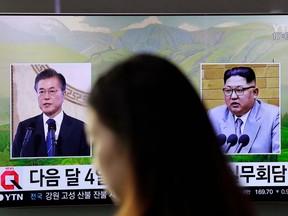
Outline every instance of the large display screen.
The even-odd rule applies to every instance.
[[[177,64],[191,81],[199,93],[208,113],[212,109],[219,106],[225,106],[225,95],[243,95],[247,89],[231,88],[224,88],[224,72],[234,67],[250,67],[255,72],[256,84],[247,88],[257,89],[257,100],[262,104],[267,104],[255,113],[251,112],[246,115],[242,129],[243,135],[235,135],[232,127],[219,124],[214,126],[222,148],[238,181],[245,193],[255,201],[288,201],[288,88],[288,57],[286,53],[288,46],[288,14],[121,14],[1,14],[0,19],[0,178],[0,206],[4,207],[49,205],[112,204],[111,199],[114,195],[107,192],[100,173],[91,166],[93,150],[84,155],[75,153],[71,155],[63,154],[53,157],[27,153],[31,149],[39,149],[40,140],[45,140],[44,133],[37,125],[26,127],[21,138],[17,137],[18,149],[13,144],[19,127],[24,120],[41,115],[42,111],[39,107],[39,93],[35,92],[34,86],[35,78],[41,71],[51,68],[63,74],[66,79],[66,96],[63,103],[63,112],[86,123],[86,99],[92,84],[100,74],[115,63],[136,53],[145,52],[154,53],[166,57]],[[205,145],[203,147],[203,163],[205,163]],[[36,131],[43,134],[36,139]],[[266,105],[269,109],[273,106],[273,112],[265,109]],[[192,168],[189,172],[197,178]],[[254,120],[248,120],[253,114]],[[48,94],[56,93],[49,90]]]

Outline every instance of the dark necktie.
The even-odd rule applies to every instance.
[[[48,119],[46,123],[48,124],[48,131],[46,139],[46,143],[47,151],[48,156],[54,156],[55,152],[54,154],[53,141],[51,135],[51,129],[55,131],[55,120],[53,119]]]

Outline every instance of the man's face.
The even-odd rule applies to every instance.
[[[39,81],[37,87],[38,99],[38,103],[39,107],[45,114],[51,118],[55,117],[58,113],[59,114],[62,108],[62,104],[64,100],[65,96],[66,93],[61,91],[61,83],[56,77],[53,77],[45,79]]]
[[[224,99],[226,104],[228,108],[234,115],[238,116],[242,116],[252,108],[256,99],[257,99],[258,92],[258,88],[256,86],[255,88],[251,88],[247,89],[244,90],[243,95],[236,94],[234,90],[230,96],[226,96],[224,93]],[[246,79],[242,77],[237,75],[238,76],[232,76],[228,79],[227,80],[225,86],[224,84],[224,88],[232,89],[239,88],[246,88],[251,86],[255,86],[255,82],[247,83]]]

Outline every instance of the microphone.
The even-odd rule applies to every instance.
[[[237,135],[233,134],[231,134],[227,139],[227,148],[226,146],[225,153],[227,153],[229,151],[232,146],[236,145],[236,144],[238,140],[238,139]]]
[[[23,152],[26,146],[29,141],[34,130],[34,126],[33,123],[28,127],[26,128],[26,132],[23,140],[21,149],[20,153],[20,157],[24,156],[23,155]]]
[[[47,121],[48,127],[48,133],[50,133],[50,135],[52,142],[52,155],[55,155],[56,151],[55,152],[56,148],[56,140],[55,135],[56,127],[56,123],[54,119],[50,119]]]
[[[236,150],[235,149],[235,153],[240,153],[240,151],[241,151],[243,147],[247,146],[250,140],[249,136],[246,134],[244,134],[239,137],[239,142],[238,142],[239,144]]]
[[[226,135],[224,134],[218,134],[217,137],[219,144],[219,146],[225,145],[224,144],[226,141]]]

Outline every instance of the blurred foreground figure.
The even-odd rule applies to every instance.
[[[172,63],[164,58],[148,54],[139,54],[117,64],[99,78],[93,86],[89,99],[88,123],[86,131],[93,140],[93,147],[95,168],[100,171],[107,186],[107,190],[116,194],[117,216],[185,216],[198,214],[205,215],[238,216],[250,216],[254,214],[249,202],[238,186],[225,158],[220,149],[219,144],[198,94],[183,73]]]

